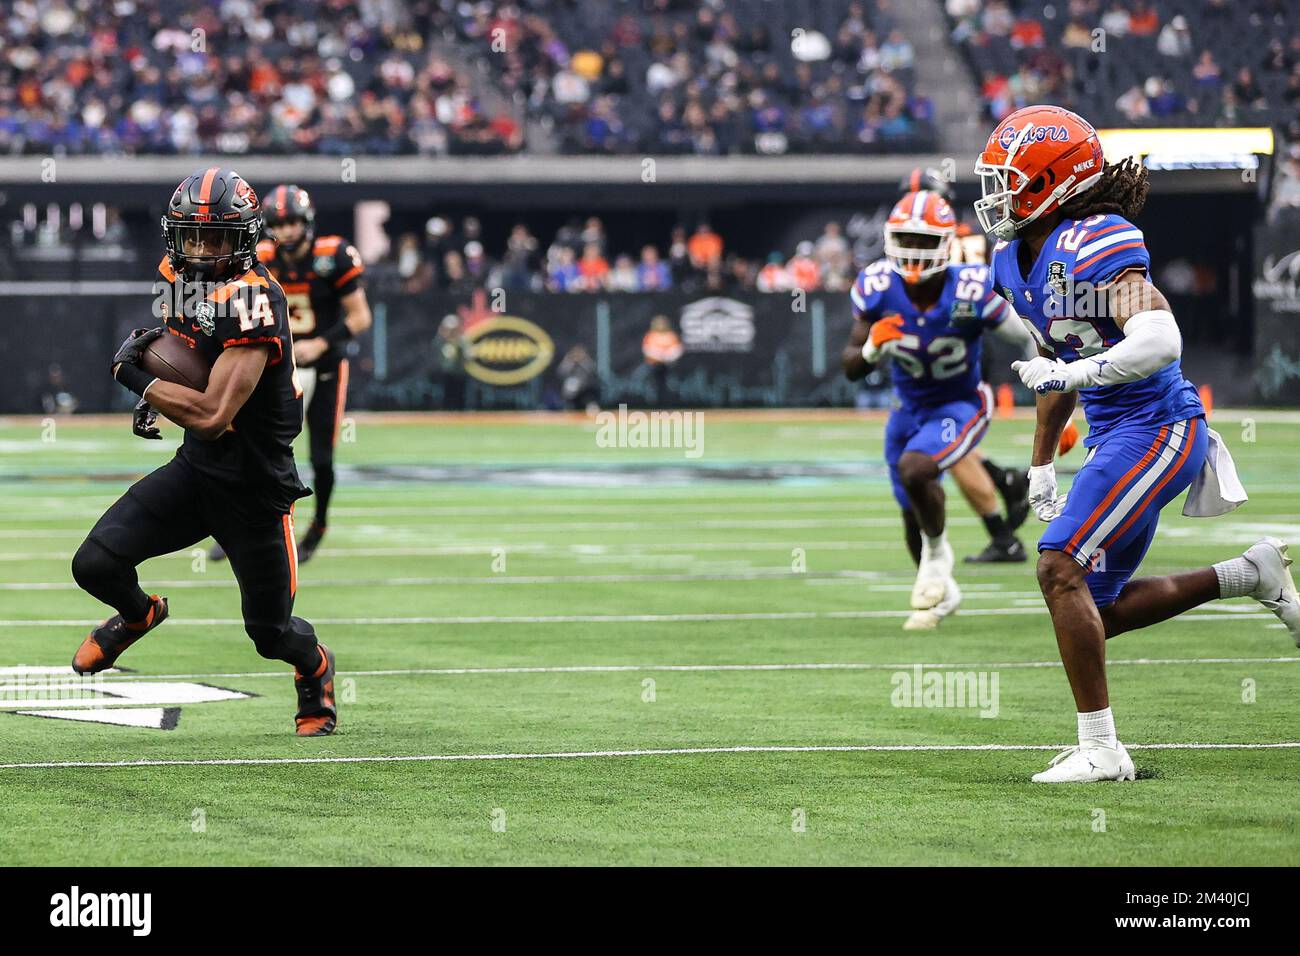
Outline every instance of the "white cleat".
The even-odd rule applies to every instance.
[[[908,631],[923,630],[931,630],[937,628],[941,621],[956,612],[961,603],[962,594],[954,579],[949,578],[945,584],[944,597],[932,608],[914,611],[903,625],[903,629]]]
[[[1135,779],[1135,767],[1122,743],[1113,748],[1096,741],[1070,748],[1054,757],[1047,769],[1033,776],[1032,781],[1036,783],[1082,783],[1106,781],[1131,781]]]
[[[1291,635],[1296,645],[1300,648],[1300,599],[1290,568],[1293,562],[1288,553],[1288,545],[1276,537],[1266,537],[1243,553],[1243,558],[1255,567],[1259,574],[1259,584],[1251,595],[1280,619]]]
[[[951,579],[954,563],[954,556],[951,546],[945,541],[940,549],[932,552],[927,542],[923,542],[921,559],[919,563],[917,578],[911,593],[911,607],[916,610],[932,609],[944,599],[947,588],[947,582]]]

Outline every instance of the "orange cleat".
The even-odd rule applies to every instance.
[[[110,668],[124,651],[150,631],[162,623],[168,616],[168,600],[151,594],[149,609],[144,620],[128,624],[119,613],[108,619],[90,633],[75,653],[72,663],[73,670],[80,675],[94,674]]]
[[[324,644],[319,644],[321,662],[317,671],[308,677],[295,670],[294,677],[298,700],[298,711],[295,718],[297,736],[322,736],[332,734],[337,727],[337,713],[334,696],[335,656]]]

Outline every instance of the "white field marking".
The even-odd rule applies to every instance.
[[[685,503],[668,499],[653,502],[544,504],[505,506],[432,506],[426,507],[389,506],[332,506],[330,515],[350,517],[422,517],[494,516],[507,517],[522,514],[571,514],[582,515],[608,513],[644,512],[649,508],[658,508],[673,514],[692,513],[717,514],[718,503]],[[728,502],[728,510],[785,512],[798,511],[837,512],[850,505],[855,512],[878,510],[883,513],[896,512],[898,507],[891,500],[888,507],[872,508],[870,502],[834,500],[804,500],[787,502],[740,498]],[[103,507],[70,509],[65,505],[57,509],[57,520],[97,518],[114,499],[107,498]],[[0,511],[0,520],[32,520],[33,507]]]
[[[647,574],[563,575],[537,576],[483,576],[376,579],[311,579],[312,588],[358,587],[363,588],[495,585],[542,585],[565,584],[729,582],[746,583],[781,581],[849,585],[871,592],[900,593],[911,590],[912,584],[883,584],[867,583],[882,575],[875,572],[840,571],[836,572],[794,572],[783,569],[758,569],[754,571]],[[963,590],[965,599],[976,601],[1010,599],[1017,605],[1042,606],[1041,593],[1034,591],[1003,591],[995,585]],[[191,579],[149,581],[149,587],[161,590],[228,589],[237,588],[237,583],[232,579],[195,578]],[[75,582],[39,582],[35,583],[0,583],[0,591],[79,591]]]
[[[557,665],[386,669],[366,670],[338,670],[337,675],[357,677],[562,674],[653,672],[761,672],[794,671],[893,671],[914,668],[918,661],[897,663],[839,662],[743,664],[663,664]],[[1111,659],[1107,663],[1112,666],[1257,665],[1300,663],[1300,657],[1255,658]],[[163,681],[268,678],[283,679],[289,671],[233,672],[151,675],[113,670],[95,676],[104,680],[115,678],[135,681],[154,680]],[[1059,669],[1063,666],[1060,660],[957,663],[920,663],[923,668],[931,670],[985,670]],[[13,680],[0,680],[0,689],[22,686],[26,683],[20,674]],[[52,675],[71,676],[71,669],[67,666],[46,668]]]
[[[778,753],[825,753],[1010,752],[1063,750],[1073,744],[971,744],[879,745],[764,745],[553,752],[326,757],[241,758],[173,760],[99,761],[62,761],[0,764],[0,770],[23,769],[141,768],[195,766],[264,766],[268,765],[482,761],[561,759],[588,759],[622,757]],[[1300,742],[1239,743],[1164,742],[1148,744],[1125,744],[1128,750],[1259,750],[1300,748]]]
[[[634,544],[512,542],[494,539],[425,547],[324,547],[315,552],[315,558],[362,557],[421,557],[491,555],[493,548],[503,548],[514,554],[606,555],[615,554],[635,556],[660,551],[689,553],[715,551],[734,552],[777,551],[788,555],[792,546],[791,540],[776,542],[647,542]],[[850,541],[798,542],[809,553],[819,550],[870,550],[875,542],[871,538]],[[0,552],[0,561],[72,560],[73,552]],[[158,556],[152,560],[193,560],[190,548]]]
[[[611,614],[512,616],[465,616],[313,618],[312,624],[327,626],[373,626],[515,624],[614,623],[693,623],[735,621],[779,621],[896,618],[907,618],[913,613],[909,610],[846,610],[821,612],[816,611],[658,614]],[[43,620],[0,620],[0,628],[49,627],[93,627],[102,622],[96,619],[47,619]],[[1179,616],[1179,622],[1198,621],[1275,620],[1275,614],[1265,611],[1240,613],[1192,613]],[[1042,607],[962,608],[960,616],[994,616],[1043,615]],[[172,616],[182,626],[243,626],[243,620],[232,618],[181,618]]]
[[[456,541],[448,544],[429,546],[369,547],[324,547],[316,552],[316,558],[373,557],[429,557],[491,554],[493,548],[503,548],[516,554],[541,554],[632,555],[662,551],[685,553],[717,551],[733,552],[775,551],[789,554],[793,539],[779,541],[691,542],[583,543],[513,542],[499,538]],[[880,545],[878,540],[866,537],[853,540],[801,541],[793,542],[810,553],[817,551],[854,551],[869,550]],[[36,551],[8,552],[0,550],[0,561],[66,561],[72,559],[73,552]],[[1260,529],[1222,534],[1222,542],[1240,546],[1252,543],[1272,526],[1261,525]],[[191,548],[156,557],[150,560],[192,560]],[[1185,537],[1190,535],[1174,534],[1162,526],[1158,533],[1173,537]],[[40,536],[22,532],[21,537]],[[768,523],[758,522],[756,526],[769,527]],[[444,539],[454,539],[455,535],[443,535]],[[826,524],[838,526],[839,522]]]
[[[648,531],[682,529],[713,529],[718,530],[848,528],[896,527],[900,525],[899,519],[891,517],[859,518],[836,516],[823,519],[770,518],[736,519],[729,518],[638,521],[511,522],[501,533],[552,531],[566,533],[585,531]],[[343,536],[392,535],[405,532],[424,538],[430,530],[436,531],[458,525],[474,525],[477,531],[483,523],[474,519],[460,522],[445,520],[430,522],[402,522],[396,525],[381,524],[341,526],[336,533]],[[0,537],[84,537],[85,530],[55,530],[47,531],[18,529],[0,533]],[[973,518],[948,518],[949,526],[974,526],[979,522]]]
[[[367,579],[311,579],[312,587],[344,587],[357,586],[366,588],[449,585],[525,585],[575,583],[669,583],[703,581],[762,581],[787,579],[842,578],[858,582],[884,576],[879,572],[844,570],[821,572],[795,572],[786,567],[728,571],[652,574],[641,573],[573,575],[484,575]],[[178,589],[226,588],[237,586],[233,579],[204,579],[196,577],[188,579],[150,581],[150,587]],[[0,590],[22,591],[29,590],[46,591],[81,590],[74,581],[58,582],[16,582],[0,583]],[[901,590],[905,585],[887,585],[880,589]]]

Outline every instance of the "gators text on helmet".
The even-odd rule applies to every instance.
[[[179,275],[192,281],[220,281],[240,275],[252,268],[255,258],[255,248],[262,229],[261,209],[257,195],[250,185],[232,169],[211,167],[188,176],[175,190],[161,223],[171,267]]]
[[[1014,237],[1017,231],[1094,186],[1101,177],[1104,165],[1102,148],[1095,129],[1077,114],[1055,106],[1024,107],[1008,116],[993,131],[974,168],[981,181],[982,198],[975,203],[975,211],[984,230],[1006,241]]]

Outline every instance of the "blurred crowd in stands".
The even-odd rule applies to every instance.
[[[348,155],[479,154],[532,151],[726,154],[740,152],[915,150],[933,145],[930,101],[911,92],[913,48],[880,11],[889,0],[773,3],[765,0],[266,0],[14,0],[0,5],[0,152],[91,154],[267,153]]]
[[[690,293],[748,291],[783,292],[795,289],[847,292],[855,274],[853,250],[840,222],[827,222],[817,239],[798,242],[791,253],[774,250],[762,261],[736,254],[707,222],[690,229],[678,224],[667,236],[634,249],[612,249],[601,217],[574,218],[559,228],[549,242],[542,242],[524,222],[514,225],[502,248],[490,249],[484,240],[479,220],[471,215],[457,225],[440,216],[429,220],[423,237],[411,232],[399,237],[387,262],[378,265],[377,275],[394,275],[403,291],[416,293],[433,290],[464,294],[477,288],[560,293],[681,291]]]
[[[1296,0],[944,0],[955,40],[973,62],[988,115],[995,121],[1023,106],[1048,101],[1075,109],[1099,125],[1275,126],[1293,141],[1300,140],[1300,31],[1295,30]]]

